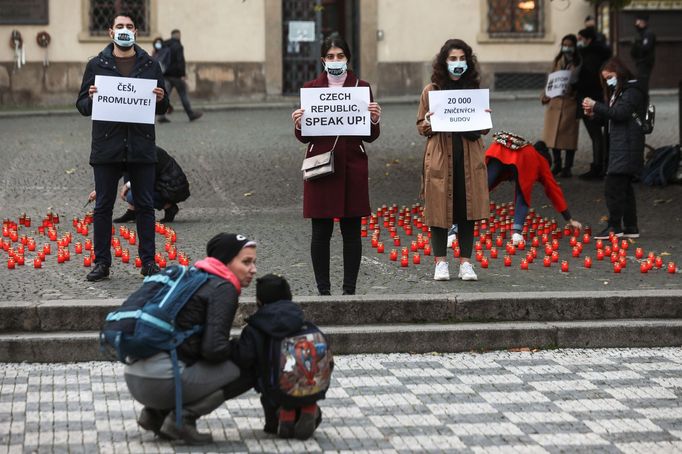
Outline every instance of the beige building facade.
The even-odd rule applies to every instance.
[[[542,83],[564,35],[582,29],[585,16],[595,11],[585,0],[275,0],[101,0],[0,0],[0,42],[0,104],[7,105],[70,104],[75,100],[85,63],[110,42],[105,28],[113,8],[137,8],[141,17],[138,43],[149,52],[154,37],[168,38],[172,29],[181,29],[192,98],[219,102],[269,99],[295,94],[302,82],[313,77],[318,70],[319,42],[308,42],[304,31],[291,40],[295,25],[309,31],[314,27],[313,38],[336,32],[349,39],[354,55],[352,62],[362,77],[370,82],[378,96],[417,96],[431,75],[431,61],[445,40],[454,37],[461,38],[472,46],[479,60],[484,85],[496,90],[533,88]],[[14,29],[22,35],[25,63],[19,67],[16,50],[11,44]],[[37,34],[44,31],[50,35],[50,42],[46,49],[38,45]]]

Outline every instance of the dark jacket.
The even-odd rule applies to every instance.
[[[169,47],[171,52],[170,59],[170,63],[166,69],[164,75],[170,77],[186,77],[186,65],[184,55],[184,49],[179,39],[172,38],[164,42],[164,45]]]
[[[203,332],[193,336],[188,339],[178,347],[179,358],[189,367],[200,359],[217,363],[230,359],[232,351],[230,340],[230,332],[238,304],[238,294],[233,284],[225,280],[214,276],[209,279],[191,298],[177,316],[176,325],[182,330],[189,329],[196,325],[204,325]]]
[[[244,328],[238,341],[233,340],[232,360],[242,369],[252,369],[258,378],[256,390],[267,393],[266,386],[268,373],[270,369],[268,362],[269,342],[271,338],[283,338],[299,331],[304,323],[303,312],[299,306],[291,301],[283,300],[277,302],[264,305],[246,320],[248,324]]]
[[[638,75],[642,75],[647,76],[652,71],[655,60],[655,50],[656,38],[654,33],[647,28],[638,31],[632,46],[630,53],[635,63],[637,69]]]
[[[640,118],[644,118],[646,97],[637,81],[628,81],[617,95],[614,101],[607,104],[598,101],[593,108],[595,116],[608,120],[609,140],[609,159],[607,169],[607,174],[619,174],[632,175],[639,174],[643,167],[643,160],[645,137],[640,127],[632,117],[634,111]]]
[[[175,203],[183,202],[190,196],[189,183],[185,174],[182,169],[174,158],[161,148],[157,146],[156,150],[158,160],[156,166],[155,191],[159,193],[163,201]]]
[[[589,45],[580,49],[580,56],[582,61],[575,86],[577,96],[578,110],[579,115],[583,111],[581,107],[582,101],[585,97],[589,97],[593,99],[602,99],[603,95],[600,72],[603,65],[611,56],[611,50],[607,45],[594,39]]]
[[[328,152],[334,148],[334,174],[313,180],[304,182],[304,218],[359,217],[369,215],[370,211],[368,173],[368,158],[362,142],[372,142],[380,136],[380,124],[371,124],[370,136],[365,137],[353,136],[340,136],[335,146],[336,136],[324,136],[318,137],[302,136],[300,130],[295,129],[295,135],[298,140],[308,145],[305,157],[307,158]],[[327,73],[323,72],[315,79],[304,84],[304,88],[317,87],[329,87]],[[344,87],[368,87],[368,83],[357,78],[352,71],[348,71]],[[373,97],[370,88],[370,98],[373,102]]]
[[[92,121],[92,141],[90,157],[90,164],[108,164],[126,162],[151,163],[156,162],[155,128],[154,124],[147,124],[101,121]],[[96,75],[123,77],[116,67],[113,51],[114,44],[110,43],[97,57],[92,58],[88,63],[85,70],[76,106],[80,113],[84,116],[91,116],[93,102],[88,93],[90,85],[94,85]],[[143,49],[135,44],[136,60],[132,71],[128,78],[153,79],[157,80],[157,87],[164,88],[164,81],[158,62],[154,61]],[[169,103],[167,93],[164,98],[156,104],[156,114],[165,113]]]

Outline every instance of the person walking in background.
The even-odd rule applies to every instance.
[[[645,102],[646,94],[632,73],[619,58],[614,57],[605,64],[601,72],[604,88],[605,103],[588,97],[583,100],[582,106],[587,116],[601,118],[608,121],[610,153],[605,184],[605,196],[609,214],[608,225],[604,230],[595,236],[596,239],[605,239],[612,233],[619,237],[638,238],[639,234],[633,179],[641,173],[643,166],[644,142],[644,134],[635,117],[643,118],[646,107]]]
[[[542,103],[547,106],[545,111],[543,139],[547,146],[552,149],[553,162],[552,173],[564,177],[571,177],[575,152],[578,143],[579,125],[577,114],[577,100],[573,86],[577,79],[578,72],[581,62],[580,57],[577,52],[577,39],[575,35],[569,34],[562,39],[560,50],[553,62],[552,71],[567,70],[571,71],[571,79],[566,92],[562,95],[550,99],[543,92]],[[565,159],[562,166],[561,150],[565,150]]]
[[[176,89],[181,100],[184,109],[190,121],[194,121],[200,118],[204,113],[192,110],[187,91],[186,76],[186,66],[184,54],[184,49],[181,43],[181,34],[180,30],[176,29],[171,32],[171,38],[163,44],[170,49],[170,62],[164,73],[169,97],[174,87]],[[166,123],[171,121],[164,115],[159,118],[159,122]]]
[[[522,138],[506,133],[499,133],[494,136],[495,141],[491,145],[486,152],[486,159],[488,178],[488,186],[491,191],[501,182],[507,180],[515,181],[515,189],[514,221],[513,226],[512,241],[515,246],[524,239],[522,234],[524,223],[530,206],[533,185],[538,182],[543,186],[545,193],[556,210],[574,227],[581,228],[581,224],[573,219],[569,210],[562,191],[553,176],[549,166],[551,161],[546,144],[540,140],[533,146]]]
[[[578,34],[577,43],[581,60],[581,64],[576,85],[577,100],[580,105],[584,98],[600,99],[602,95],[602,90],[599,73],[602,66],[610,57],[611,51],[605,44],[599,43],[596,39],[596,31],[594,27],[582,29]],[[589,171],[580,175],[580,179],[602,179],[607,161],[607,146],[602,122],[597,119],[585,116],[581,108],[579,112],[592,143],[592,161]]]
[[[153,200],[156,160],[155,125],[92,120],[92,142],[90,160],[94,173],[96,200],[94,212],[94,238],[95,266],[87,276],[88,281],[98,281],[109,277],[111,261],[111,229],[113,208],[116,198],[119,180],[125,171],[135,189],[136,219],[139,238],[139,255],[143,263],[141,273],[146,276],[157,273],[159,269],[154,260],[155,250],[155,224]],[[96,75],[119,77],[131,77],[157,80],[157,86],[153,91],[156,97],[156,114],[165,112],[168,105],[168,98],[164,89],[164,82],[160,66],[144,50],[135,44],[136,29],[133,17],[128,13],[120,13],[113,18],[109,32],[113,42],[103,49],[97,57],[91,59],[86,66],[76,106],[83,117],[92,115],[93,97],[98,90],[94,84]]]
[[[450,273],[446,255],[448,231],[452,224],[458,224],[458,234],[461,251],[458,278],[469,281],[478,280],[470,260],[473,247],[475,221],[489,217],[489,202],[484,148],[481,136],[489,131],[449,132],[432,132],[430,120],[429,92],[435,90],[479,89],[480,83],[477,60],[471,47],[459,38],[446,41],[434,59],[431,81],[422,91],[416,122],[418,132],[427,138],[424,153],[421,196],[425,203],[424,215],[426,224],[431,228],[433,249],[436,260],[434,280],[450,280]]]
[[[635,64],[636,76],[640,86],[644,91],[646,97],[645,104],[648,104],[649,85],[650,76],[654,66],[655,60],[656,35],[648,29],[649,14],[641,12],[637,14],[634,26],[637,32],[630,52]]]
[[[340,226],[343,239],[343,259],[344,265],[343,294],[354,295],[362,255],[361,232],[361,218],[370,214],[367,155],[362,142],[372,142],[379,137],[381,112],[379,104],[375,102],[370,87],[370,99],[369,108],[371,123],[371,133],[368,137],[346,136],[329,136],[321,137],[301,136],[302,109],[295,110],[292,114],[295,136],[300,142],[307,143],[306,158],[333,151],[334,173],[326,176],[304,182],[304,218],[312,218],[311,255],[317,288],[321,295],[331,295],[330,272],[330,241],[334,226],[334,218],[340,218]],[[321,57],[325,70],[315,79],[305,83],[303,88],[318,87],[369,87],[369,83],[360,79],[348,68],[351,52],[347,42],[339,36],[333,35],[324,41],[321,48]]]

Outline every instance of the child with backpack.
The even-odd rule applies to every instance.
[[[238,340],[233,341],[232,358],[243,370],[250,369],[257,378],[255,388],[260,394],[266,422],[264,428],[265,433],[277,434],[282,438],[295,438],[303,440],[310,438],[321,421],[321,412],[316,402],[324,398],[330,382],[333,360],[323,333],[313,324],[304,320],[303,312],[299,306],[291,301],[292,295],[288,282],[281,276],[269,274],[257,279],[256,296],[258,310],[247,319],[247,324]]]

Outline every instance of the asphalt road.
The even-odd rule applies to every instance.
[[[181,112],[171,116],[172,123],[157,126],[157,143],[178,159],[191,181],[192,197],[184,204],[173,226],[178,234],[178,248],[194,259],[201,258],[206,241],[218,231],[238,231],[259,241],[259,273],[280,272],[290,279],[295,295],[316,294],[309,256],[310,223],[302,218],[302,183],[299,169],[304,147],[293,138],[289,108],[257,108],[206,113],[203,119],[190,124]],[[638,185],[636,189],[641,237],[629,250],[628,265],[621,274],[614,274],[610,264],[599,262],[590,271],[583,268],[581,259],[568,258],[570,250],[565,239],[559,253],[570,262],[570,273],[561,273],[556,266],[546,269],[536,261],[529,271],[520,271],[518,255],[509,269],[503,266],[500,259],[492,261],[488,270],[477,269],[479,282],[433,282],[433,264],[422,256],[422,264],[403,269],[364,243],[363,259],[357,293],[414,293],[545,290],[596,290],[681,288],[680,274],[670,275],[660,270],[641,275],[633,251],[636,246],[661,254],[665,262],[673,260],[682,266],[682,234],[679,228],[682,208],[682,185],[654,188]],[[93,185],[89,162],[90,120],[76,115],[1,118],[0,122],[0,217],[16,219],[22,211],[38,221],[50,206],[66,220],[84,214],[83,204]],[[367,148],[370,159],[370,187],[372,207],[388,204],[411,205],[417,201],[424,141],[415,131],[416,104],[384,105],[381,137]],[[114,263],[111,280],[93,285],[86,282],[81,257],[74,257],[70,263],[58,265],[53,255],[39,271],[28,267],[12,270],[6,268],[7,252],[0,252],[0,300],[81,299],[123,297],[139,284],[140,278],[133,266]],[[575,178],[560,181],[574,217],[596,230],[603,228],[606,212],[602,182],[585,182]],[[497,101],[492,105],[494,128],[513,131],[535,140],[541,136],[544,111],[538,101]],[[654,147],[678,142],[677,97],[653,97],[657,108],[656,130],[647,142]],[[332,256],[332,290],[340,294],[342,269],[340,234],[334,232]],[[591,154],[587,133],[582,127],[574,174],[586,172]],[[542,216],[557,217],[540,187],[535,188],[532,204]],[[492,194],[496,202],[512,201],[513,189],[509,183]],[[592,243],[584,251],[595,257]],[[116,205],[115,214],[124,211],[123,205]],[[74,230],[64,223],[60,231]],[[159,236],[158,246],[163,247],[163,238]],[[26,234],[35,235],[35,226]],[[458,269],[451,264],[451,275]]]

